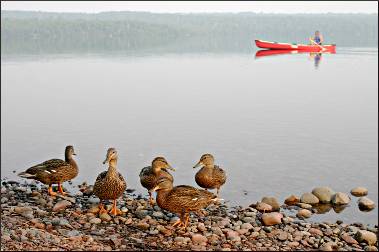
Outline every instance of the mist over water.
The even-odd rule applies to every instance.
[[[260,200],[264,196],[276,196],[281,202],[291,194],[300,195],[318,186],[331,186],[334,190],[348,193],[353,187],[362,186],[369,188],[369,198],[377,200],[378,137],[378,95],[378,48],[358,44],[347,47],[337,46],[337,54],[323,54],[317,69],[313,58],[308,54],[285,55],[255,58],[256,49],[253,43],[254,35],[240,47],[221,38],[184,40],[179,40],[164,47],[147,45],[138,49],[122,50],[114,48],[79,50],[68,41],[65,47],[50,44],[54,51],[41,47],[24,50],[23,42],[12,35],[9,39],[20,44],[14,50],[4,51],[2,40],[1,92],[2,178],[17,179],[16,174],[37,163],[52,158],[62,158],[65,145],[73,144],[80,171],[71,188],[65,183],[72,191],[78,190],[75,185],[84,181],[93,183],[98,173],[106,169],[102,162],[108,147],[116,147],[119,152],[118,170],[125,176],[129,188],[136,188],[138,193],[148,194],[139,183],[138,173],[157,156],[164,156],[177,171],[173,173],[176,184],[187,184],[195,186],[193,166],[203,153],[213,153],[217,163],[227,171],[228,179],[220,195],[231,205],[241,204],[245,206]],[[352,203],[338,215],[332,210],[325,215],[313,215],[312,220],[343,220],[348,223],[357,222],[378,223],[377,211],[365,213],[358,210],[356,198],[352,197]],[[37,40],[48,44],[46,38]]]

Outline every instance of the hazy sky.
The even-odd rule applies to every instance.
[[[146,1],[93,1],[54,1],[50,2],[42,1],[1,1],[1,6],[2,10],[29,10],[59,12],[83,12],[92,13],[106,11],[138,11],[161,12],[181,12],[185,13],[194,12],[253,12],[276,13],[324,13],[328,12],[343,13],[378,13],[378,5],[377,1],[288,1],[273,2],[269,1],[262,2],[246,1],[222,1],[218,2],[212,1]]]

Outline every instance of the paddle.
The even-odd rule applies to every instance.
[[[314,44],[318,46],[323,50],[321,51],[326,51],[326,49],[327,48],[323,47],[310,38],[310,41]]]

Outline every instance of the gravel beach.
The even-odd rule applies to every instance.
[[[124,214],[114,217],[107,214],[97,215],[97,205],[99,200],[92,195],[91,186],[83,185],[75,195],[54,197],[48,196],[46,188],[39,189],[34,182],[26,184],[13,181],[2,181],[1,194],[1,250],[138,250],[220,250],[224,251],[243,250],[302,250],[377,251],[378,245],[377,239],[378,233],[378,226],[359,223],[346,224],[339,221],[332,223],[314,223],[307,221],[307,215],[315,213],[307,204],[290,206],[282,205],[278,208],[274,198],[265,198],[262,203],[244,207],[229,207],[224,204],[212,205],[200,213],[191,214],[190,223],[186,229],[174,228],[170,225],[178,219],[174,214],[161,210],[158,206],[150,207],[147,198],[133,194],[133,190],[127,190],[117,203]],[[288,214],[288,209],[296,210],[298,214]],[[107,202],[107,207],[111,208],[111,203]]]

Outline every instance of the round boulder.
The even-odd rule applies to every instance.
[[[312,212],[306,209],[300,209],[296,215],[298,216],[296,217],[307,218],[311,217],[312,213]]]
[[[363,230],[359,230],[355,235],[356,240],[359,242],[366,242],[370,245],[374,245],[376,243],[377,239],[377,237],[375,233],[369,231]]]
[[[363,211],[369,211],[375,208],[375,204],[372,200],[367,197],[363,197],[359,199],[358,202],[359,209]]]
[[[334,194],[332,198],[332,203],[335,205],[344,205],[349,203],[350,202],[350,198],[347,194],[340,192],[338,192]]]
[[[352,189],[351,192],[352,195],[358,197],[366,196],[368,194],[368,190],[366,188],[362,187],[356,187]]]
[[[300,201],[303,203],[314,205],[312,204],[318,204],[319,202],[319,200],[314,194],[310,193],[305,193],[300,197]]]
[[[264,224],[264,225],[269,226],[277,224],[280,224],[283,217],[284,216],[280,213],[276,212],[271,212],[273,213],[266,213],[262,214],[262,220]]]
[[[279,211],[280,207],[280,205],[278,201],[275,197],[263,197],[261,201],[262,202],[267,204],[271,206],[273,211]]]
[[[330,203],[331,201],[332,196],[334,195],[334,191],[329,187],[317,187],[312,190],[312,194],[316,196],[319,200],[320,203]]]
[[[298,197],[294,195],[290,195],[289,197],[285,199],[284,203],[288,205],[294,205],[300,202],[300,201],[299,197]]]
[[[271,205],[267,204],[263,202],[258,202],[256,205],[256,209],[261,212],[271,212],[273,210]]]

